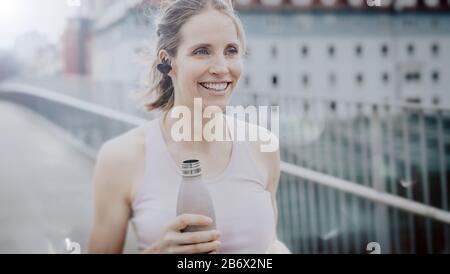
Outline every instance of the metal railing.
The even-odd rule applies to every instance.
[[[387,193],[447,212],[449,208],[449,174],[450,156],[447,148],[450,141],[450,108],[443,106],[437,106],[325,97],[302,94],[242,94],[238,103],[245,105],[280,105],[280,135],[282,159],[286,162],[370,188],[383,194]],[[291,229],[285,231],[285,236],[297,252],[321,252],[326,253],[345,252],[364,253],[366,244],[371,241],[382,242],[383,252],[390,253],[449,253],[449,225],[427,216],[423,217],[404,211],[398,206],[373,201],[367,196],[362,200],[354,193],[331,189],[297,176],[285,175],[285,184],[280,186],[280,193],[286,193],[285,199],[299,199],[291,205],[298,208],[299,212],[292,212],[282,207],[281,215],[286,214],[286,222],[292,221]],[[305,233],[295,227],[307,228]],[[299,213],[304,219],[298,218]]]
[[[383,253],[450,253],[449,234],[450,214],[448,210],[448,162],[445,150],[448,138],[447,127],[448,110],[440,107],[419,107],[415,105],[374,102],[359,102],[322,98],[290,96],[273,96],[258,94],[243,94],[237,102],[244,105],[279,105],[281,110],[280,117],[280,139],[282,159],[281,167],[282,171],[278,196],[280,237],[294,253],[364,253],[368,242],[379,242]],[[12,83],[0,84],[0,98],[22,104],[50,120],[84,142],[87,146],[97,149],[106,140],[146,121],[142,118],[119,112],[69,96],[36,87]],[[430,150],[438,159],[429,161],[429,155],[422,153],[427,150],[431,131],[437,147]],[[430,185],[439,187],[439,195],[434,195]],[[437,130],[424,130],[431,127]]]

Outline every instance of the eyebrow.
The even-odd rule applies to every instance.
[[[210,44],[204,43],[200,43],[202,44],[197,44],[191,47],[190,46],[190,50],[192,50],[199,47],[207,47],[209,48],[213,46]],[[236,43],[228,43],[227,46],[233,46],[237,48],[239,48],[239,45]]]

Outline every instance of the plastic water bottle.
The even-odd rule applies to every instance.
[[[206,185],[202,180],[200,162],[201,161],[194,159],[182,161],[181,170],[182,179],[179,190],[177,202],[177,215],[186,214],[197,214],[209,217],[213,220],[213,223],[207,226],[188,226],[180,232],[188,232],[212,230],[216,228],[215,214],[212,199]]]

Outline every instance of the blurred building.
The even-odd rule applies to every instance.
[[[392,100],[431,104],[450,104],[450,96],[446,92],[450,84],[450,2],[445,0],[294,0],[236,0],[235,5],[245,25],[249,47],[244,72],[238,87],[242,92],[255,93],[301,94],[345,99],[350,98],[369,99],[377,101]],[[137,83],[148,65],[140,54],[152,45],[154,29],[153,21],[159,1],[95,1],[90,6],[90,15],[93,21],[92,34],[92,78],[102,81],[125,83]]]
[[[15,42],[13,53],[19,61],[21,69],[21,73],[25,75],[34,75],[38,76],[47,75],[54,75],[62,72],[61,52],[58,46],[51,44],[46,36],[37,32],[28,32],[18,37]]]
[[[139,7],[141,1],[94,1],[96,3],[92,7],[91,15],[93,20],[92,33],[92,75],[93,79],[104,82],[110,82],[124,84],[132,84],[140,81],[140,73],[146,65],[140,53],[149,48],[149,44],[152,32],[151,22],[151,18],[145,16],[143,11]]]
[[[36,51],[48,45],[49,43],[48,38],[46,35],[36,32],[27,32],[17,37],[15,41],[14,50],[15,54],[20,61],[28,61],[34,57]]]
[[[61,74],[63,71],[63,64],[62,59],[61,48],[55,45],[48,45],[45,47],[41,48],[36,52],[33,63],[31,64],[34,72],[34,75],[39,76],[44,76]]]
[[[76,17],[68,20],[66,28],[62,36],[63,57],[64,67],[64,73],[86,75],[90,73],[91,56],[91,39],[90,20],[83,17]]]
[[[13,50],[0,50],[0,63],[2,64],[0,67],[0,81],[7,78],[12,77],[19,73],[19,65],[17,59],[14,55],[12,51]]]

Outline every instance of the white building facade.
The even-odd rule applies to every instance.
[[[450,105],[450,8],[441,13],[428,10],[403,11],[406,1],[397,11],[387,10],[360,10],[351,8],[364,3],[360,1],[334,1],[321,4],[328,8],[313,12],[308,9],[309,1],[293,0],[289,2],[265,0],[257,3],[242,0],[237,2],[238,13],[244,23],[248,41],[248,55],[244,63],[244,72],[238,86],[239,92],[293,94],[342,98],[382,101],[395,101],[441,105]],[[147,71],[149,64],[141,55],[154,43],[154,28],[152,15],[156,14],[157,5],[145,5],[140,1],[115,1],[109,5],[100,5],[91,13],[94,19],[92,63],[92,71],[94,80],[132,84],[138,82]],[[383,5],[400,5],[396,2],[382,1]],[[447,1],[438,1],[440,5],[450,5]],[[305,9],[290,9],[296,5]],[[340,5],[341,9],[333,9],[333,5]],[[343,2],[347,8],[341,8]]]

